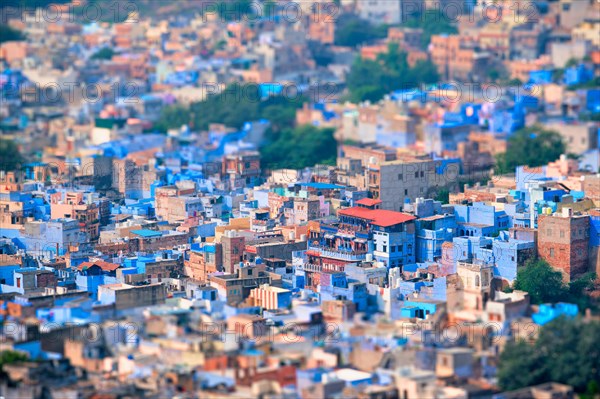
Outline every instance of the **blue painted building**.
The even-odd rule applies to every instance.
[[[415,223],[416,225],[416,246],[417,250],[416,257],[416,262],[432,262],[441,257],[442,253],[442,246],[444,242],[451,241],[454,236],[456,228],[455,216],[453,215],[435,215],[418,219]]]
[[[468,141],[468,137],[473,127],[471,124],[456,121],[448,122],[444,121],[443,123],[430,124],[425,127],[425,151],[428,153],[441,154],[445,151],[456,151],[458,144]],[[456,119],[462,120],[462,118],[459,114]]]
[[[422,299],[417,300],[408,300],[403,302],[399,312],[400,317],[405,318],[414,318],[425,319],[428,315],[432,315],[436,313],[440,307],[444,306],[444,302]]]
[[[532,320],[537,324],[542,326],[559,317],[562,316],[569,318],[574,318],[578,313],[578,308],[576,304],[564,303],[560,302],[555,304],[541,304],[537,313],[532,314]]]
[[[593,70],[587,68],[585,64],[581,64],[565,69],[563,77],[564,83],[566,85],[575,85],[588,82],[594,77]]]
[[[552,70],[537,70],[535,71],[531,71],[529,74],[529,78],[528,83],[535,84],[547,84],[552,82],[552,78],[553,72]]]
[[[597,113],[600,112],[600,89],[591,89],[587,91],[586,98],[586,105],[587,110],[593,113]]]
[[[480,237],[494,235],[500,231],[511,227],[511,219],[504,210],[498,210],[492,205],[487,205],[481,202],[475,202],[472,206],[464,205],[457,205],[454,207],[456,223],[456,235],[461,236]]]

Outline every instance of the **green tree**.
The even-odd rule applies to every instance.
[[[195,129],[206,130],[211,123],[221,123],[234,128],[241,128],[245,122],[261,119],[273,119],[275,126],[274,131],[280,130],[284,126],[292,127],[295,119],[295,110],[301,107],[308,98],[301,96],[297,96],[293,93],[289,93],[285,96],[279,95],[262,98],[257,85],[248,85],[232,84],[219,94],[210,95],[203,101],[190,104],[190,111]]]
[[[0,352],[0,371],[4,365],[6,365],[19,362],[25,361],[29,358],[24,353],[10,350],[7,350]]]
[[[524,165],[533,167],[545,165],[559,158],[561,154],[565,153],[566,148],[561,136],[555,131],[546,129],[536,124],[535,126],[524,128],[516,132],[508,139],[507,148],[507,152],[498,154],[496,158],[496,162],[497,174],[513,173],[517,166]]]
[[[429,60],[418,60],[415,65],[412,69],[413,77],[417,82],[421,83],[430,84],[435,83],[439,81],[439,74],[436,66]]]
[[[319,164],[327,164],[331,165],[335,164],[337,149],[337,143],[334,137],[334,129],[328,128],[319,128],[312,125],[305,125],[294,128],[288,128],[281,131],[274,140],[261,148],[261,161],[266,168],[274,169],[281,168],[291,168],[298,169]]]
[[[346,81],[350,93],[349,100],[356,103],[364,100],[377,101],[382,98],[386,92],[384,75],[384,71],[382,67],[378,62],[371,60],[364,60],[357,57],[354,62],[348,75]]]
[[[313,59],[314,59],[317,66],[327,66],[332,62],[334,58],[334,54],[331,49],[330,46],[317,41],[308,41],[308,48],[310,52]]]
[[[500,356],[498,372],[499,383],[503,390],[512,390],[548,382],[556,382],[571,385],[578,392],[583,393],[597,388],[591,382],[600,381],[600,322],[594,321],[585,321],[580,318],[572,319],[560,317],[543,326],[540,330],[538,338],[532,345],[522,342],[509,342]]]
[[[108,47],[103,47],[92,55],[91,58],[93,60],[110,60],[115,54],[114,50]]]
[[[531,303],[535,304],[548,303],[554,303],[567,299],[568,289],[563,283],[561,272],[554,270],[546,261],[539,259],[528,261],[525,265],[518,270],[516,279],[514,283],[514,289],[529,292]]]
[[[158,121],[154,124],[155,130],[166,133],[170,129],[177,129],[182,126],[190,123],[190,112],[188,108],[181,105],[173,105],[164,107],[161,111]]]
[[[576,304],[581,311],[583,311],[588,308],[596,310],[598,309],[598,301],[591,297],[589,294],[593,289],[596,278],[596,273],[590,272],[570,282],[568,286],[568,295],[567,302]]]
[[[437,201],[443,202],[441,203],[443,204],[448,204],[449,202],[449,195],[450,193],[448,189],[443,188],[438,190],[434,199]]]
[[[554,82],[561,83],[563,79],[565,71],[563,68],[557,68],[552,71],[552,79]]]
[[[253,10],[250,0],[232,0],[228,1],[222,1],[217,4],[217,10],[221,18],[226,21],[241,21],[243,17],[247,15],[252,14]]]
[[[10,41],[18,41],[23,40],[26,38],[25,37],[21,31],[14,29],[8,25],[4,24],[0,24],[0,43],[2,43]]]
[[[341,46],[357,47],[359,45],[378,39],[385,38],[387,35],[387,26],[385,25],[374,26],[368,21],[360,18],[354,14],[341,14],[336,21],[336,27],[334,41],[335,44]]]
[[[346,80],[349,92],[349,101],[356,102],[368,100],[374,102],[380,100],[385,94],[395,90],[412,88],[424,83],[429,84],[437,82],[439,78],[436,66],[430,61],[418,60],[413,67],[409,66],[406,52],[400,50],[397,44],[390,44],[386,53],[379,54],[376,60],[372,60],[357,58],[353,64]]]
[[[5,171],[13,171],[19,168],[25,161],[24,157],[21,154],[17,145],[13,140],[5,139],[0,139],[0,170]]]
[[[459,32],[455,24],[442,12],[436,12],[432,10],[423,14],[419,14],[407,19],[408,20],[401,25],[404,27],[422,29],[423,33],[421,39],[421,45],[423,49],[426,49],[430,42],[432,35],[451,34],[455,34]]]
[[[500,357],[500,365],[497,376],[503,390],[514,390],[531,385],[544,379],[544,375],[541,366],[542,360],[539,353],[537,353],[532,345],[524,341],[520,341],[508,343]]]
[[[571,57],[567,62],[566,61],[565,68],[569,68],[577,66],[579,64],[579,60],[575,58]]]
[[[519,86],[523,85],[523,82],[518,78],[515,78],[508,80],[506,84],[508,86]]]
[[[229,87],[222,93],[215,95],[209,95],[204,101],[192,103],[190,106],[176,105],[164,107],[157,121],[154,125],[156,130],[165,132],[169,129],[178,128],[185,124],[191,124],[194,129],[205,130],[213,123],[221,123],[227,126],[239,129],[245,122],[262,119],[270,120],[271,126],[266,135],[268,139],[274,140],[283,129],[293,127],[295,123],[296,110],[309,100],[303,96],[298,96],[293,93],[262,98],[256,85],[234,85]]]

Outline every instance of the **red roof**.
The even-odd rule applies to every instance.
[[[377,205],[382,203],[382,201],[377,199],[365,198],[362,199],[355,202],[357,203],[355,204],[367,206],[372,206]]]
[[[99,260],[98,261],[90,262],[84,262],[78,266],[78,270],[83,271],[81,270],[87,269],[95,265],[99,267],[104,271],[107,272],[113,271],[120,267],[120,265]]]
[[[338,211],[338,215],[348,216],[368,220],[373,225],[384,227],[387,227],[417,219],[413,216],[405,213],[395,211],[376,209],[375,210],[357,207],[343,209]]]

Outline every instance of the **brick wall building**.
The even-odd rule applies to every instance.
[[[222,265],[226,273],[234,273],[237,265],[244,260],[243,258],[245,246],[245,238],[241,236],[237,236],[235,232],[230,231],[221,239],[222,249],[222,254],[223,260]]]
[[[189,260],[185,260],[185,274],[194,280],[201,281],[208,281],[208,275],[222,270],[222,245],[218,243],[211,245],[206,245],[198,251],[191,250]]]
[[[590,221],[588,215],[571,215],[570,209],[565,208],[562,215],[550,215],[538,217],[538,253],[541,258],[545,260],[554,268],[562,272],[564,280],[568,282],[588,271],[589,253],[589,239]]]

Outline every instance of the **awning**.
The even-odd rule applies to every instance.
[[[330,234],[325,234],[324,237],[326,239],[334,239],[335,237],[334,235]]]
[[[359,238],[355,238],[357,239],[354,239],[354,242],[363,244],[369,242],[365,239]]]

